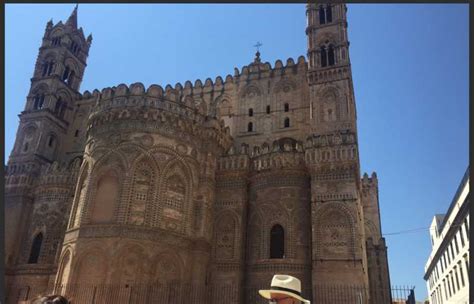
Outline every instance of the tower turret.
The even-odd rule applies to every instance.
[[[62,223],[50,222],[44,227],[43,215],[39,215],[38,209],[53,210],[55,205],[68,206],[69,195],[44,195],[45,186],[41,184],[40,177],[44,175],[44,168],[57,161],[59,162],[65,158],[60,152],[73,117],[74,104],[81,96],[78,91],[82,80],[92,38],[86,39],[81,28],[77,29],[77,5],[66,23],[59,22],[55,25],[51,20],[47,22],[31,80],[31,85],[24,110],[19,116],[20,120],[14,147],[10,155],[6,172],[5,199],[5,211],[8,216],[5,222],[6,232],[5,244],[6,248],[7,286],[14,285],[21,281],[46,289],[48,283],[55,274],[55,254],[50,248],[59,248],[64,232],[55,231]],[[52,191],[67,193],[69,184],[55,183]]]

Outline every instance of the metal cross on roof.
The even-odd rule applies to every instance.
[[[263,45],[263,44],[258,41],[257,41],[256,45],[253,46],[257,48],[257,52],[259,52],[259,47]]]

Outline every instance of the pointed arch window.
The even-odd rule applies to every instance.
[[[326,8],[326,19],[327,23],[333,22],[332,21],[332,8],[330,4],[328,4]]]
[[[325,14],[324,9],[324,8],[321,4],[319,7],[319,23],[321,24],[325,24],[326,22]]]
[[[287,118],[285,118],[284,123],[284,128],[289,128],[290,126],[290,120],[287,116]]]
[[[270,234],[270,258],[273,259],[280,259],[284,258],[284,230],[282,226],[278,224],[277,224],[272,227]]]
[[[332,45],[330,45],[328,49],[328,65],[331,66],[335,64],[335,58],[334,49]]]
[[[55,137],[52,135],[50,135],[48,141],[48,147],[53,147],[53,146],[55,142]]]
[[[289,105],[290,104],[286,103],[284,105],[284,112],[289,112]]]
[[[34,110],[38,110],[43,108],[45,96],[44,94],[37,94],[34,98]]]
[[[132,191],[131,198],[130,208],[128,218],[128,222],[132,224],[138,225],[142,225],[145,221],[145,214],[146,210],[147,202],[152,195],[151,192],[152,181],[154,176],[152,171],[146,163],[140,163],[135,171],[134,175],[134,179]]]
[[[270,114],[270,105],[267,105],[266,108],[266,114]]]
[[[249,122],[247,127],[247,131],[249,132],[253,132],[253,123],[251,122]]]
[[[52,39],[52,45],[55,46],[59,45],[61,42],[61,37],[56,37]]]
[[[40,254],[43,239],[43,235],[41,231],[40,233],[37,234],[33,240],[29,258],[28,260],[28,264],[34,264],[38,263],[38,261]]]
[[[180,211],[184,210],[184,206],[186,190],[185,184],[181,178],[177,175],[173,175],[168,179],[166,183],[165,200],[165,206]]]
[[[326,49],[323,45],[320,50],[321,66],[322,67],[326,67],[327,65],[327,56]]]
[[[253,112],[253,108],[249,108],[248,113],[249,117],[252,117],[254,113]]]
[[[46,61],[43,63],[42,76],[42,77],[51,75],[53,70],[54,65],[54,61],[52,60],[48,60],[50,61]]]

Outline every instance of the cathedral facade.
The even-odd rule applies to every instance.
[[[5,247],[7,303],[16,303],[42,293],[62,293],[80,303],[260,303],[257,290],[269,287],[272,276],[278,273],[294,275],[302,281],[303,296],[317,303],[391,303],[386,245],[381,233],[377,178],[375,174],[361,176],[358,149],[356,111],[349,53],[345,4],[308,4],[306,9],[308,48],[307,56],[275,62],[273,66],[261,60],[258,51],[253,62],[230,75],[165,87],[136,83],[80,93],[79,89],[85,69],[92,36],[86,38],[77,24],[77,6],[65,23],[47,24],[27,99],[5,175]]]

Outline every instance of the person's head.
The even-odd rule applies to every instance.
[[[302,302],[301,301],[293,297],[286,294],[278,293],[270,293],[270,296],[269,303],[274,304],[299,304]]]
[[[269,300],[269,303],[280,304],[299,304],[302,302],[309,304],[311,302],[301,297],[301,284],[300,280],[292,276],[286,275],[278,275],[274,275],[271,284],[271,288],[268,290],[259,290],[259,294],[263,297]]]

